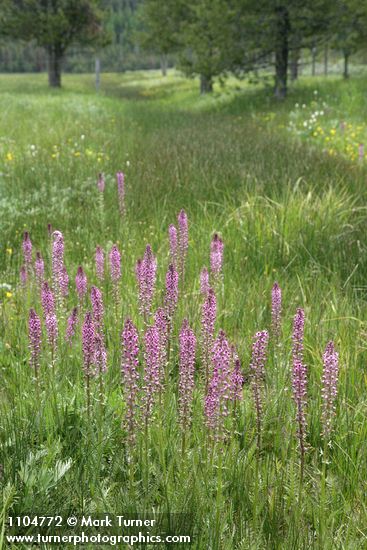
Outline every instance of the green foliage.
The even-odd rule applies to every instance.
[[[61,63],[67,49],[75,43],[80,44],[101,46],[105,45],[106,37],[102,34],[101,13],[98,8],[99,0],[83,0],[76,2],[72,0],[14,0],[1,0],[0,6],[2,19],[2,31],[6,36],[28,42],[32,41],[39,46],[46,49],[48,61],[49,85],[54,86],[61,86]]]
[[[261,70],[275,67],[276,87],[282,95],[286,94],[288,66],[291,61],[292,78],[296,78],[299,58],[302,50],[311,49],[314,55],[322,48],[329,47],[344,54],[347,63],[351,54],[364,51],[366,43],[367,13],[363,2],[352,0],[334,2],[330,0],[229,0],[165,0],[85,0],[78,2],[63,0],[46,3],[36,0],[1,0],[3,35],[6,28],[15,38],[6,38],[0,45],[0,66],[3,71],[44,71],[48,62],[36,35],[47,45],[52,37],[63,51],[65,71],[88,72],[94,68],[94,48],[99,47],[98,56],[101,61],[103,71],[121,71],[131,69],[166,67],[175,65],[188,76],[202,75],[202,91],[211,91],[213,78],[218,76],[223,80],[230,74],[256,81],[262,78]],[[37,24],[33,24],[45,5],[50,6]],[[26,47],[18,38],[34,38]],[[69,36],[71,14],[73,19],[73,37]],[[102,19],[104,32],[100,33]],[[65,38],[68,46],[63,45]]]
[[[367,26],[367,6],[362,2],[357,2],[354,0],[342,0],[334,4],[331,13],[331,20],[330,27],[333,43],[336,47],[342,50],[346,55],[350,55],[356,51],[360,47],[366,45],[367,37],[366,24]]]
[[[175,51],[178,46],[178,41],[180,18],[185,5],[183,0],[166,0],[164,3],[159,0],[145,0],[141,5],[141,9],[139,15],[140,31],[137,35],[137,39],[144,49],[166,55]]]
[[[100,34],[101,26],[101,15],[98,11],[98,2],[94,0],[83,0],[76,2],[69,0],[54,0],[50,2],[43,0],[2,0],[1,7],[3,18],[3,31],[6,35],[16,38],[20,38],[26,41],[35,40],[37,44],[46,49],[57,49],[63,54],[70,45],[75,42],[88,44],[96,41]]]
[[[104,43],[106,38],[110,42],[98,51],[103,71],[119,71],[146,68],[157,68],[159,64],[159,58],[152,49],[142,50],[137,43],[138,31],[142,30],[137,14],[140,3],[134,0],[102,0],[98,3],[103,13],[103,31],[102,36]],[[2,71],[9,72],[22,72],[43,71],[47,69],[47,58],[46,53],[43,49],[38,47],[34,41],[29,44],[8,37],[0,43],[0,66]],[[69,47],[64,56],[63,67],[66,72],[89,72],[94,70],[94,49],[100,42],[99,38],[97,42],[93,44],[93,49],[90,45],[83,43],[78,43]],[[170,53],[169,58],[170,65],[174,61]]]
[[[140,34],[141,43],[147,49],[151,48],[159,53],[166,54],[178,50],[178,66],[188,76],[200,75],[210,89],[201,91],[211,91],[213,77],[224,74],[230,65],[229,56],[234,44],[234,38],[231,34],[233,30],[232,22],[235,13],[227,1],[221,0],[204,0],[196,1],[172,0],[164,3],[157,0],[145,0],[141,9],[141,18],[142,30]]]
[[[194,513],[194,548],[232,548],[307,549],[364,548],[367,517],[364,473],[367,467],[366,392],[366,288],[367,266],[366,165],[323,153],[322,148],[296,139],[284,129],[295,103],[310,105],[314,99],[315,79],[301,80],[287,100],[278,106],[260,86],[253,91],[231,79],[225,92],[198,98],[196,84],[170,73],[164,82],[157,73],[105,75],[100,95],[95,96],[92,76],[65,76],[65,89],[49,92],[41,76],[3,76],[0,98],[0,184],[1,280],[9,286],[0,286],[0,359],[2,378],[0,393],[0,482],[3,495],[1,523],[5,529],[4,517],[36,510],[63,515],[131,512],[136,518],[153,510]],[[254,440],[255,419],[248,382],[244,385],[244,398],[235,418],[227,418],[231,433],[223,453],[212,456],[206,451],[203,423],[203,393],[199,382],[195,394],[194,422],[183,458],[177,422],[177,348],[173,352],[166,402],[158,409],[150,434],[149,465],[139,458],[145,437],[138,437],[138,455],[131,466],[121,425],[125,406],[121,396],[119,344],[123,316],[139,319],[134,266],[149,241],[158,257],[158,284],[161,291],[168,261],[167,229],[182,206],[189,212],[190,240],[185,288],[179,308],[175,331],[186,314],[199,334],[200,321],[199,272],[207,262],[212,233],[219,230],[225,242],[224,279],[218,295],[218,324],[238,346],[244,372],[248,374],[251,337],[256,330],[270,325],[270,288],[277,278],[284,292],[282,345],[278,353],[271,352],[266,367],[263,451],[258,462]],[[65,318],[60,321],[60,354],[53,372],[45,355],[41,367],[42,384],[38,395],[28,362],[27,317],[30,301],[18,283],[23,229],[30,230],[33,243],[49,261],[48,222],[65,234],[65,261],[72,280],[80,262],[94,284],[93,254],[97,243],[107,249],[116,241],[123,250],[122,312],[117,323],[108,284],[105,289],[106,328],[110,355],[105,383],[107,399],[103,415],[99,407],[98,388],[93,386],[93,412],[91,424],[86,417],[79,335],[72,349],[62,341]],[[290,397],[290,356],[292,315],[298,305],[306,309],[305,355],[309,373],[308,445],[303,498],[298,500],[298,469],[293,403]],[[329,454],[325,507],[320,509],[321,444],[320,437],[320,394],[321,352],[330,337],[336,340],[341,366],[336,430]],[[348,82],[316,80],[320,96],[355,124],[366,119],[365,76]],[[126,171],[126,224],[117,215],[115,173],[119,169]],[[103,217],[95,182],[100,171],[105,172],[106,186]],[[222,491],[218,493],[219,465],[222,470]],[[69,307],[76,301],[72,282]],[[320,543],[320,517],[326,537]],[[274,124],[261,124],[274,113]],[[195,368],[199,379],[201,366],[199,357]]]
[[[229,66],[228,54],[232,49],[234,36],[232,36],[232,23],[235,13],[227,1],[221,0],[200,0],[199,2],[187,1],[185,16],[181,22],[180,33],[181,52],[180,59],[180,66],[187,75],[200,75],[205,78],[207,82],[211,83],[213,77],[223,74]]]
[[[268,0],[234,0],[228,1],[220,0],[210,1],[206,0],[164,3],[153,0],[145,0],[142,5],[143,42],[146,48],[152,47],[163,53],[179,48],[178,66],[189,76],[202,75],[202,91],[212,91],[212,78],[219,75],[223,77],[230,72],[242,76],[264,67],[272,66],[275,61],[276,94],[282,98],[287,92],[287,78],[289,52],[293,55],[294,63],[298,63],[299,54],[302,48],[314,48],[319,44],[323,45],[335,38],[334,46],[345,49],[349,43],[348,52],[352,53],[361,40],[365,26],[365,8],[354,1],[333,3],[328,0],[307,1],[295,0],[280,0],[275,2]]]

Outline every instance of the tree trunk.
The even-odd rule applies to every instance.
[[[278,6],[275,10],[277,20],[276,25],[275,56],[275,97],[279,99],[285,99],[287,92],[287,78],[288,68],[289,46],[288,41],[290,28],[289,15],[287,8],[284,6]]]
[[[52,48],[48,50],[48,81],[50,87],[61,87],[61,73],[62,55],[56,48]]]
[[[302,75],[303,67],[303,56],[302,49],[300,49],[298,64],[298,76],[300,76]]]
[[[296,48],[292,51],[291,58],[291,80],[294,81],[298,79],[299,71],[299,50],[300,49]]]
[[[301,49],[301,37],[299,33],[295,33],[290,43],[290,70],[291,80],[294,81],[298,79],[299,74],[299,68]]]
[[[100,62],[100,58],[98,57],[96,57],[95,62],[95,81],[96,91],[99,92],[100,86],[100,68],[101,70]]]
[[[344,51],[344,68],[343,75],[344,79],[348,79],[349,77],[349,52]]]
[[[328,44],[326,44],[324,50],[324,76],[327,76],[328,74]]]
[[[200,75],[200,93],[202,94],[211,93],[213,90],[213,85],[212,76],[204,75],[202,75],[204,74]]]
[[[317,51],[315,46],[313,46],[311,51],[312,55],[312,76],[315,76],[316,74],[316,55]]]
[[[162,54],[160,57],[160,63],[162,75],[164,78],[167,74],[167,56],[166,54]]]

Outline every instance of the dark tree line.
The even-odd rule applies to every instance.
[[[102,40],[102,14],[99,10],[98,2],[93,0],[42,0],[0,0],[2,24],[1,28],[3,37],[20,38],[24,41],[34,41],[36,45],[44,49],[47,55],[48,67],[49,85],[53,87],[61,86],[61,71],[62,61],[68,48],[75,43],[92,44]]]
[[[159,62],[165,75],[168,63],[173,63],[189,76],[199,75],[201,93],[212,92],[215,77],[224,78],[230,73],[242,78],[263,69],[274,70],[274,94],[280,99],[286,97],[289,74],[293,80],[297,78],[301,52],[306,49],[312,53],[312,66],[315,73],[316,57],[320,50],[324,50],[324,63],[326,68],[329,53],[333,48],[342,51],[344,60],[344,76],[348,78],[350,56],[367,45],[367,3],[355,0],[77,0],[0,0],[0,63],[5,60],[12,68],[23,67],[33,70],[42,70],[47,59],[50,86],[59,86],[61,82],[61,66],[69,62],[68,69],[73,68],[66,57],[71,52],[81,63],[77,68],[91,69],[94,56],[101,58],[103,67],[112,70],[122,70],[131,64],[131,68],[153,67]],[[87,58],[90,65],[84,63]]]
[[[111,70],[120,70],[119,58],[134,54],[138,47],[133,39],[137,19],[136,14],[139,0],[0,0],[0,69],[4,67],[8,70],[44,70],[47,66],[50,86],[61,86],[61,68],[66,66],[70,70],[91,70],[93,57],[102,54],[107,47],[106,59],[113,59]],[[73,54],[74,64],[66,56]]]
[[[323,48],[327,57],[328,47],[343,51],[344,60],[344,76],[348,77],[348,61],[351,54],[367,46],[367,3],[354,0],[166,0],[144,0],[140,8],[146,44],[154,38],[154,47],[161,52],[169,37],[172,47],[177,53],[178,65],[188,75],[200,75],[202,93],[211,91],[213,78],[231,73],[241,76],[260,69],[274,67],[275,96],[283,99],[287,92],[289,71],[293,79],[297,78],[300,53],[306,48],[313,52],[312,59],[315,66],[317,48]],[[160,33],[156,32],[159,21]],[[170,2],[171,8],[166,10]]]

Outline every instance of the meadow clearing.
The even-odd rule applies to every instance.
[[[233,82],[210,97],[197,96],[197,84],[172,72],[163,80],[155,71],[102,76],[101,93],[95,94],[92,75],[65,75],[63,90],[48,91],[43,75],[1,75],[0,104],[1,356],[1,482],[3,499],[1,545],[7,517],[29,513],[61,516],[104,513],[142,515],[154,512],[183,514],[179,533],[193,532],[193,548],[234,549],[367,549],[366,469],[367,465],[366,283],[367,279],[366,229],[367,165],[366,88],[366,77],[358,76],[345,83],[336,77],[300,79],[283,104],[276,104],[268,91]],[[231,370],[238,354],[243,380],[230,399],[223,393],[215,428],[208,417],[202,308],[209,295],[200,287],[200,270],[210,267],[210,246],[215,233],[224,243],[223,266],[209,279],[216,296],[216,318],[211,342]],[[292,395],[293,320],[298,307],[304,311],[303,361],[307,368],[307,394],[301,398],[306,422],[304,464],[301,474],[296,405]],[[56,295],[55,242],[62,243],[52,231],[62,232],[63,261],[70,279],[64,296],[54,296],[58,334],[51,340],[33,264],[38,250],[45,262],[45,278]],[[331,438],[322,437],[322,384],[323,352],[331,339],[339,355],[339,384]],[[94,359],[88,358],[87,332],[97,330],[90,317],[92,285],[103,291],[104,314],[100,329],[107,357],[105,373],[94,376]],[[162,306],[170,309],[168,334],[158,382],[149,378],[149,365],[159,363],[152,313]],[[148,243],[151,247],[150,266],[157,278],[148,298],[147,312],[138,295],[136,261],[143,257]],[[179,212],[184,209],[188,222],[188,250],[183,239],[176,258],[170,258],[169,226],[174,223],[180,232]],[[180,374],[184,362],[190,367],[195,336],[196,348],[192,417],[182,421],[182,394],[191,396],[192,372],[185,383]],[[254,334],[270,331],[263,377],[251,358]],[[278,343],[272,328],[272,287],[277,280],[282,292],[281,328]],[[42,348],[29,348],[29,308],[42,320]],[[179,273],[177,308],[175,290],[170,296],[166,276],[171,261]],[[121,274],[109,275],[110,252],[115,244],[121,256]],[[68,318],[75,306],[79,307],[75,336],[65,342]],[[120,341],[127,317],[134,323],[138,339],[127,354],[131,328]],[[105,275],[97,274],[95,263],[96,245],[105,251]],[[116,172],[124,172],[124,197],[118,195]],[[125,372],[128,361],[136,367],[137,387]],[[254,401],[258,391],[262,399],[261,423]],[[87,278],[87,291],[83,277],[74,283],[80,265]],[[104,174],[104,191],[97,185],[99,172]],[[156,390],[149,405],[146,397],[153,385]],[[33,245],[22,245],[26,231]],[[183,338],[191,342],[183,355]],[[180,261],[186,255],[183,277]],[[186,318],[195,335],[182,322]]]

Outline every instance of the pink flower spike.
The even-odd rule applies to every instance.
[[[88,377],[93,376],[95,373],[93,366],[94,366],[95,352],[95,330],[91,312],[87,312],[85,316],[82,328],[82,339],[83,361],[83,368],[85,376]]]
[[[128,434],[128,440],[131,445],[135,443],[137,427],[137,420],[136,415],[137,407],[138,383],[139,375],[138,370],[139,362],[138,358],[139,354],[139,341],[138,332],[131,319],[126,319],[121,336],[121,347],[122,351],[121,362],[122,384],[126,405],[125,424]]]
[[[217,309],[216,298],[214,291],[210,288],[209,289],[207,295],[202,307],[201,322],[201,333],[202,355],[202,362],[205,367],[205,387],[208,388],[210,374],[211,374],[210,370],[211,360],[210,353],[213,343],[215,325]]]
[[[206,426],[210,429],[212,437],[216,441],[222,441],[224,437],[224,422],[225,418],[228,414],[228,401],[231,396],[231,373],[230,369],[231,351],[230,347],[225,335],[224,331],[221,330],[213,345],[212,351],[213,373],[208,389],[205,400],[205,405],[204,410],[206,418]]]
[[[222,271],[223,263],[223,256],[224,246],[223,242],[217,234],[215,234],[211,242],[210,251],[210,264],[211,272],[216,280],[219,277]]]
[[[196,346],[196,338],[194,333],[190,327],[187,320],[185,319],[182,324],[179,336],[179,416],[182,429],[184,433],[190,425],[192,413],[192,404],[194,385],[195,356]]]
[[[29,330],[29,346],[31,354],[30,359],[30,365],[35,371],[36,378],[38,376],[39,362],[41,347],[41,321],[34,309],[30,309],[28,326]]]
[[[163,308],[158,308],[154,316],[154,327],[158,330],[159,338],[159,353],[160,357],[159,372],[159,378],[162,385],[163,385],[164,381],[165,368],[167,360],[168,345],[169,341],[170,325],[166,312]]]
[[[209,346],[214,335],[214,330],[216,318],[217,306],[216,301],[216,297],[213,289],[209,288],[206,300],[204,302],[202,308],[202,329],[204,340],[208,342]]]
[[[182,209],[178,216],[178,236],[179,266],[178,264],[179,269],[179,273],[182,278],[184,278],[185,267],[186,259],[188,248],[188,220],[186,212]]]
[[[63,234],[59,231],[54,231],[52,235],[53,236],[52,253],[52,282],[53,288],[55,292],[58,304],[60,303],[62,282],[63,275],[64,257],[64,239]]]
[[[92,286],[91,291],[91,299],[93,319],[95,323],[95,326],[98,332],[102,331],[103,325],[104,307],[103,302],[103,298],[101,290],[94,286]]]
[[[121,258],[120,253],[116,245],[113,245],[112,249],[111,249],[109,258],[110,260],[110,270],[112,282],[116,285],[118,284],[121,277]]]
[[[179,277],[177,272],[172,264],[170,264],[166,276],[166,290],[164,300],[165,309],[168,317],[170,320],[172,319],[176,309],[178,300],[178,281]]]
[[[166,312],[164,308],[158,308],[154,316],[154,324],[157,328],[159,332],[163,347],[167,347],[169,332],[169,320],[167,316]]]
[[[139,287],[143,278],[143,260],[140,258],[139,258],[136,263],[135,268],[135,273],[138,283]]]
[[[244,378],[242,374],[240,361],[238,356],[234,349],[232,351],[232,358],[234,365],[231,374],[231,400],[235,402],[242,400],[243,394],[243,384]]]
[[[45,322],[47,334],[48,342],[51,350],[52,356],[52,363],[54,360],[57,347],[58,331],[58,327],[56,315],[54,313],[50,313],[46,315]]]
[[[263,387],[265,375],[265,365],[269,336],[268,332],[265,330],[256,333],[253,339],[252,354],[250,367],[251,377],[251,384],[256,414],[257,446],[260,450],[261,440],[262,424],[263,402]]]
[[[304,329],[304,325],[305,319],[304,310],[298,307],[296,314],[294,318],[293,327],[292,341],[293,343],[292,347],[293,363],[297,361],[303,362],[303,345]]]
[[[143,417],[147,426],[152,415],[154,406],[156,399],[156,395],[161,388],[160,375],[160,363],[161,359],[160,348],[160,338],[158,329],[154,326],[147,328],[144,336],[145,348],[145,362],[144,377],[143,396],[142,400],[143,404]]]
[[[54,295],[47,281],[44,281],[41,292],[41,301],[44,315],[45,319],[46,319],[48,315],[51,315],[55,313],[55,300]]]
[[[137,261],[136,268],[136,275],[139,293],[139,309],[145,320],[149,318],[151,311],[153,296],[155,288],[156,278],[157,262],[150,245],[147,245],[143,259]]]
[[[78,308],[74,307],[67,321],[67,327],[65,337],[66,342],[71,346],[72,345],[72,341],[75,335],[78,322]]]
[[[281,322],[282,300],[282,292],[277,282],[275,282],[272,288],[271,296],[272,296],[271,312],[272,316],[272,332],[275,342],[279,342],[281,334]]]
[[[61,295],[64,299],[68,296],[69,290],[69,276],[66,268],[63,264],[61,271],[60,284],[60,289]]]
[[[303,309],[299,308],[296,313],[293,324],[293,336],[292,334],[293,346],[292,352],[293,358],[292,383],[293,397],[296,406],[297,436],[299,441],[299,445],[301,465],[301,479],[303,478],[304,462],[306,447],[306,435],[307,423],[306,418],[307,396],[307,369],[303,361],[303,348],[304,326],[305,318]]]
[[[96,368],[96,372],[100,375],[106,372],[107,368],[107,354],[105,346],[103,337],[101,333],[95,330],[94,351],[94,356],[93,361]]]
[[[170,259],[170,263],[175,266],[177,266],[178,248],[178,238],[177,229],[175,225],[171,224],[168,229],[169,237]]]
[[[322,414],[321,418],[322,422],[322,437],[327,440],[329,440],[333,429],[333,421],[336,414],[336,409],[335,405],[338,393],[339,360],[339,354],[335,350],[333,341],[330,341],[327,345],[323,357],[323,363],[322,386],[321,394],[322,398]]]
[[[98,177],[97,185],[98,189],[101,193],[103,193],[105,189],[105,182],[104,177],[102,173],[100,173]]]
[[[77,272],[75,279],[76,289],[79,299],[80,302],[82,303],[87,293],[87,279],[86,275],[83,270],[82,266],[79,266]]]
[[[96,275],[99,280],[99,281],[103,282],[104,278],[104,261],[105,261],[104,257],[104,253],[103,249],[99,246],[96,247],[95,257]]]
[[[90,419],[91,409],[91,397],[90,378],[96,375],[97,373],[95,366],[95,362],[99,359],[98,355],[99,353],[96,349],[96,334],[91,312],[86,312],[82,328],[82,340],[83,362],[83,368],[85,380],[86,396],[86,404],[88,419]]]
[[[22,245],[23,251],[23,255],[26,269],[29,274],[32,262],[32,243],[28,232],[26,231],[25,231]]]

